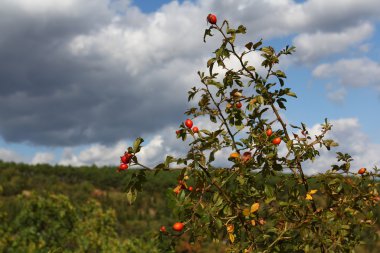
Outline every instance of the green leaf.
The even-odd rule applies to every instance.
[[[215,154],[216,150],[212,150],[209,155],[209,163],[213,162],[215,159]]]
[[[245,68],[249,71],[254,71],[255,69],[256,68],[252,66],[248,66]]]
[[[212,121],[214,123],[218,122],[217,121],[215,116],[213,115],[208,116],[210,117],[210,121]]]
[[[219,82],[217,82],[213,80],[209,80],[207,83],[207,85],[211,85],[215,86],[220,89],[222,89],[224,87],[223,84],[222,84]]]
[[[247,43],[245,46],[248,50],[252,50],[251,49],[253,45],[253,43],[251,42]]]
[[[134,153],[138,153],[140,151],[141,147],[141,143],[144,142],[143,138],[139,137],[134,141],[133,146],[133,151]]]
[[[207,67],[209,67],[213,64],[215,63],[216,59],[217,58],[212,58],[208,60],[207,63]]]
[[[258,97],[257,95],[257,100],[259,104],[264,104],[264,99],[260,94]]]
[[[239,25],[237,31],[239,33],[245,34],[246,32],[246,27],[242,25]]]
[[[282,78],[286,78],[286,76],[284,72],[280,70],[277,70],[275,73],[276,76]]]
[[[137,195],[137,191],[133,189],[131,189],[127,192],[126,196],[127,194],[127,199],[130,205],[136,200]]]
[[[255,50],[260,46],[262,45],[262,39],[256,43],[251,47]]]
[[[223,211],[224,215],[229,216],[233,215],[232,214],[232,210],[230,206],[226,205],[223,209]]]
[[[206,36],[213,36],[211,33],[211,29],[206,29],[204,35],[204,42],[206,42]]]
[[[293,92],[290,91],[286,93],[286,95],[291,96],[297,98],[296,94]]]
[[[290,150],[292,147],[293,141],[291,140],[289,140],[286,144],[288,150]]]
[[[169,164],[176,161],[176,159],[175,158],[171,156],[167,156],[164,163],[165,168],[169,168]]]
[[[274,54],[272,53],[274,52],[272,47],[265,47],[261,48],[261,50],[262,51],[267,54],[270,55]]]

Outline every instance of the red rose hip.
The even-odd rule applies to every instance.
[[[197,128],[196,126],[192,128],[192,130],[194,133],[198,133],[199,131],[198,126]]]
[[[209,13],[211,14],[208,14],[207,19],[207,21],[211,24],[215,25],[217,22],[217,17],[213,14]]]
[[[165,233],[166,231],[166,227],[165,226],[161,226],[160,228],[160,232],[161,232]]]
[[[126,164],[120,164],[119,168],[120,170],[124,170],[128,169],[128,165]]]
[[[185,124],[185,126],[191,129],[193,125],[193,124],[192,120],[188,119],[186,119]]]
[[[281,142],[281,138],[279,137],[277,137],[273,139],[272,143],[275,145],[279,145]]]
[[[177,223],[174,223],[172,228],[174,229],[172,230],[179,232],[183,230],[184,226],[184,224],[180,222],[175,222]]]

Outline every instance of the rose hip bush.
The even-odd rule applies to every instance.
[[[178,181],[167,197],[179,222],[161,227],[160,239],[175,241],[184,234],[192,241],[214,240],[226,243],[229,252],[348,252],[356,247],[371,230],[375,231],[376,220],[373,209],[379,202],[378,185],[379,171],[376,167],[371,170],[350,168],[352,156],[337,151],[337,161],[323,174],[308,176],[304,174],[304,163],[318,157],[320,148],[330,149],[339,145],[334,141],[325,137],[332,127],[327,118],[321,126],[321,132],[313,136],[303,122],[298,125],[287,123],[282,116],[288,98],[296,98],[296,94],[285,84],[286,74],[278,67],[281,58],[294,52],[296,48],[288,46],[278,52],[272,46],[264,46],[262,40],[247,43],[243,46],[234,44],[236,37],[247,32],[243,24],[233,29],[226,20],[219,26],[215,15],[210,14],[207,18],[210,27],[205,30],[204,41],[216,32],[222,36],[221,43],[207,63],[208,72],[198,72],[201,85],[188,91],[189,101],[198,98],[198,103],[186,112],[189,118],[184,121],[176,132],[177,138],[184,140],[190,138],[189,151],[185,157],[179,158],[167,156],[164,162],[153,168],[148,168],[137,161],[143,138],[138,138],[121,159],[123,165],[144,167],[135,171],[127,187],[127,198],[132,203],[146,181],[146,170],[162,171],[177,165],[182,168]],[[228,168],[216,168],[213,164],[217,152],[228,153],[225,158],[232,165]],[[252,54],[260,54],[262,58],[261,68],[265,68],[265,73],[258,72],[258,66],[251,65]],[[207,118],[216,128],[210,129],[195,127],[201,118]],[[237,68],[227,67],[230,60],[235,60],[241,65]],[[375,232],[369,236],[377,237]],[[120,166],[122,171],[127,166]],[[215,72],[216,65],[220,70]]]

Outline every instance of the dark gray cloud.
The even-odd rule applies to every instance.
[[[186,106],[180,99],[185,97],[186,93],[184,89],[172,90],[172,94],[159,84],[168,82],[168,78],[150,77],[146,74],[130,75],[119,62],[111,61],[105,56],[95,51],[85,55],[76,55],[71,53],[68,45],[76,36],[91,34],[104,28],[115,15],[102,5],[83,6],[78,3],[67,10],[57,9],[58,13],[39,10],[25,11],[23,7],[5,3],[0,5],[0,66],[0,135],[8,142],[26,142],[39,145],[56,146],[69,146],[96,142],[109,144],[124,138],[133,137],[156,130],[173,122],[173,115],[181,116]],[[171,81],[179,81],[177,77]],[[92,7],[93,12],[86,7]],[[146,72],[143,67],[141,73]],[[75,13],[71,12],[79,8]]]

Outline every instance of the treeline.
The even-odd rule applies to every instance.
[[[133,205],[129,204],[126,197],[125,188],[133,172],[129,170],[118,173],[116,167],[82,166],[78,167],[43,164],[33,165],[0,161],[0,252],[143,252],[168,252],[168,245],[159,242],[158,233],[161,225],[169,226],[175,221],[166,201],[166,194],[171,194],[173,189],[177,184],[178,170],[165,171],[154,176],[153,173],[148,173],[148,181],[144,186],[144,190]],[[184,239],[176,248],[176,252],[223,252],[219,248],[208,243],[203,248],[199,245],[191,246]]]
[[[158,238],[160,225],[165,225],[169,227],[175,220],[169,207],[166,194],[173,195],[172,191],[177,185],[178,170],[163,171],[154,176],[153,173],[148,173],[148,181],[144,185],[144,191],[140,193],[135,203],[131,207],[127,200],[125,188],[133,174],[132,170],[116,173],[117,167],[107,167],[87,166],[77,167],[42,164],[32,165],[0,161],[0,252],[153,252],[168,252],[169,245],[159,242]],[[175,252],[223,252],[223,243],[211,243],[206,241],[203,245],[192,245],[187,242],[187,238],[185,234],[183,240],[175,247]],[[379,246],[372,235],[368,235],[365,247],[360,252],[370,252]],[[274,185],[277,179],[273,177],[270,182],[266,179],[265,183]],[[376,216],[380,218],[380,208],[376,208]],[[317,177],[312,186],[318,189]]]

